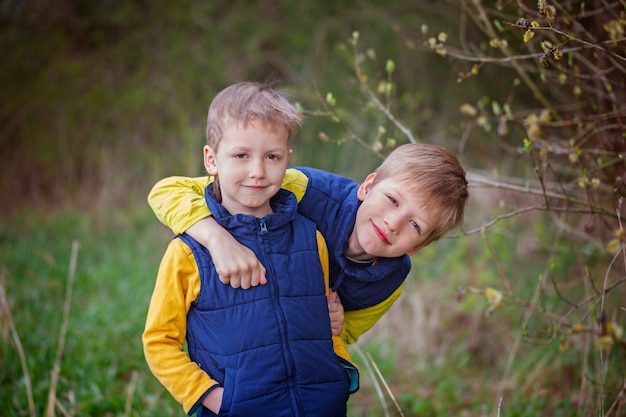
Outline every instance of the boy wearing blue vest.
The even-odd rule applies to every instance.
[[[205,200],[214,220],[238,242],[251,250],[264,267],[266,284],[246,290],[222,284],[215,269],[216,256],[189,235],[183,234],[171,241],[162,260],[150,304],[143,336],[144,353],[151,371],[180,403],[189,415],[195,413],[199,416],[294,416],[345,417],[348,395],[358,389],[358,374],[344,345],[338,337],[332,337],[327,297],[328,287],[328,255],[325,241],[313,222],[298,214],[296,196],[281,187],[291,153],[290,140],[301,121],[301,116],[283,93],[263,84],[241,83],[226,88],[215,97],[209,109],[207,124],[207,144],[204,148],[204,163],[208,173],[216,179],[204,189]],[[186,338],[188,353],[182,348]]]
[[[428,144],[405,144],[392,151],[378,168],[360,184],[350,179],[316,169],[300,167],[288,169],[282,186],[295,193],[299,201],[298,212],[315,222],[328,243],[330,259],[332,289],[337,292],[345,310],[342,338],[346,343],[353,343],[385,313],[399,296],[411,266],[409,257],[462,224],[465,206],[469,195],[465,172],[452,152],[440,146]],[[245,288],[264,283],[265,271],[251,252],[237,243],[210,218],[211,212],[207,207],[202,196],[204,187],[210,178],[171,177],[160,181],[153,187],[148,200],[158,219],[179,234],[186,230],[213,253],[220,254],[218,269],[222,282]]]

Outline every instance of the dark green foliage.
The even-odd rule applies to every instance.
[[[389,24],[398,19],[415,28],[422,20],[415,6],[408,7],[402,2],[390,2],[381,8],[375,1],[330,3],[256,2],[199,2],[189,0],[173,2],[25,2],[0,10],[0,18],[6,23],[0,36],[0,52],[5,58],[0,73],[0,122],[0,164],[12,177],[2,176],[0,187],[2,194],[15,196],[3,208],[14,210],[23,204],[91,206],[101,198],[122,201],[130,197],[127,190],[144,190],[158,178],[170,174],[202,175],[201,157],[206,110],[214,94],[229,83],[244,80],[263,80],[283,83],[306,109],[320,108],[315,88],[324,96],[329,90],[341,95],[344,105],[359,99],[350,92],[351,67],[335,49],[358,29],[382,62],[391,57],[399,61],[396,77],[401,93],[398,103],[409,111],[423,102],[425,109],[445,99],[445,93],[419,92],[419,86],[436,85],[445,88],[445,80],[433,81],[424,58],[410,63],[402,40]],[[348,172],[352,164],[346,153],[368,160],[368,153],[347,143],[348,152],[320,143],[316,136],[321,129],[337,140],[342,134],[336,125],[310,118],[301,133],[293,162]],[[360,177],[376,166],[379,160],[370,158],[370,162],[354,175]],[[327,158],[306,157],[322,147]],[[371,127],[364,125],[359,134],[372,135]]]

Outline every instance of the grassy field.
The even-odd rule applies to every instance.
[[[10,331],[3,316],[0,382],[0,403],[4,416],[43,415],[48,400],[65,308],[69,308],[68,326],[55,393],[57,414],[63,409],[72,415],[94,416],[149,415],[181,415],[179,407],[161,388],[148,370],[142,355],[141,332],[158,263],[168,236],[145,212],[138,216],[118,212],[114,219],[82,214],[60,214],[44,218],[36,213],[27,213],[7,224],[3,224],[1,237],[2,281],[17,334]],[[79,242],[71,298],[67,298],[73,242]],[[15,341],[18,334],[25,357],[29,378],[20,363]],[[35,406],[34,413],[29,413],[27,393],[31,389]]]
[[[143,358],[140,338],[157,266],[170,236],[145,207],[136,211],[92,213],[59,213],[45,216],[35,212],[23,212],[9,220],[3,218],[0,236],[1,282],[3,291],[0,336],[0,407],[2,416],[43,416],[50,401],[58,415],[85,416],[173,416],[185,413],[149,372]],[[362,370],[362,390],[350,399],[350,416],[404,415],[409,416],[497,416],[576,415],[580,382],[580,360],[585,344],[560,355],[558,340],[545,337],[543,347],[521,339],[522,325],[526,334],[543,332],[544,324],[536,321],[520,321],[523,311],[515,305],[487,317],[485,297],[458,298],[457,286],[484,286],[499,280],[498,273],[478,238],[444,239],[414,257],[414,269],[402,297],[380,323],[351,349]],[[516,277],[515,286],[530,291],[542,265],[527,265],[523,274]],[[498,243],[502,253],[510,240],[503,237]],[[516,269],[515,261],[508,260],[507,268]],[[69,314],[64,330],[64,311]]]

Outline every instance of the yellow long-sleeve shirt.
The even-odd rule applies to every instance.
[[[192,303],[196,300],[200,287],[200,277],[194,257],[190,248],[179,239],[174,239],[170,243],[162,259],[150,304],[143,336],[144,354],[151,371],[176,400],[180,402],[187,413],[214,386],[219,384],[191,360],[183,348],[186,335],[186,317]]]

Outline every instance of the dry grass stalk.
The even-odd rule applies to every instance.
[[[13,321],[10,307],[6,293],[4,282],[6,274],[4,268],[0,268],[0,317],[4,317],[9,328],[12,339],[19,357],[23,373],[26,392],[28,402],[29,414],[33,417],[35,416],[35,406],[33,396],[31,380],[23,347],[17,330]]]
[[[132,370],[131,376],[129,385],[127,389],[124,416],[130,417],[132,412],[132,405],[139,374],[137,370]]]
[[[372,357],[368,352],[367,357],[357,345],[352,345],[351,348],[355,350],[361,359],[367,369],[367,373],[369,374],[378,398],[380,401],[386,417],[389,417],[388,407],[384,390],[388,394],[395,406],[400,416],[405,417],[396,399],[387,383]]]
[[[75,275],[78,252],[79,242],[75,240],[72,243],[72,247],[64,305],[63,318],[58,342],[56,355],[52,373],[45,415],[48,417],[54,417],[57,402],[56,393],[56,388],[58,383],[60,372],[60,367],[65,345],[67,331],[69,323],[69,318],[72,296],[73,284]]]

